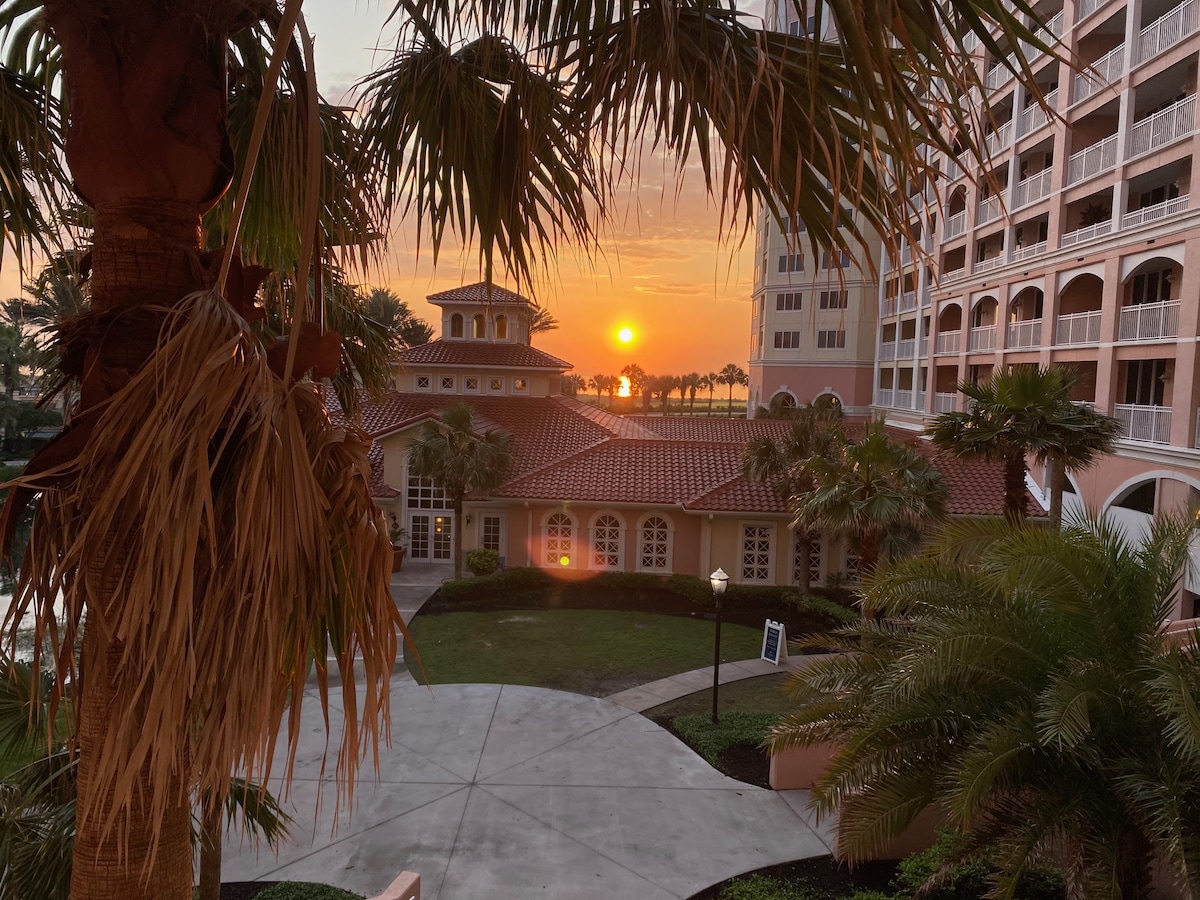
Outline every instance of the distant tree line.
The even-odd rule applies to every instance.
[[[570,394],[586,391],[595,393],[597,405],[605,405],[610,409],[616,409],[620,403],[623,411],[655,412],[694,415],[697,395],[707,393],[707,403],[701,415],[713,415],[713,396],[719,386],[728,386],[726,413],[732,413],[732,395],[734,386],[748,386],[748,374],[733,362],[720,371],[703,374],[696,372],[680,375],[652,375],[636,364],[625,365],[617,375],[596,374],[586,379],[577,375],[564,376],[564,392]],[[622,378],[628,379],[629,397],[621,397]],[[678,395],[678,405],[673,405],[673,398]]]

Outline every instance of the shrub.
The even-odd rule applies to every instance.
[[[720,900],[817,900],[820,895],[807,886],[790,883],[785,880],[756,873],[734,879],[721,890]]]
[[[309,882],[282,882],[261,892],[256,896],[256,900],[362,900],[362,895],[346,891],[329,885]]]
[[[466,567],[476,577],[491,575],[499,569],[499,555],[495,550],[481,549],[476,549],[469,552],[466,557]]]
[[[860,613],[841,604],[822,596],[814,594],[796,594],[792,596],[785,598],[785,602],[802,612],[808,613],[828,620],[831,625],[847,625],[857,623],[860,618]]]
[[[732,746],[746,744],[757,747],[763,744],[768,732],[778,721],[778,715],[768,713],[733,712],[720,715],[719,724],[714,726],[708,714],[693,714],[675,717],[672,724],[685,741],[710,763],[715,766],[720,754]]]
[[[992,878],[995,870],[987,849],[965,860],[950,864],[956,858],[959,846],[957,837],[950,831],[940,831],[934,845],[925,850],[911,854],[899,862],[893,887],[899,900],[921,896],[930,900],[982,900],[993,889]],[[1063,900],[1064,884],[1060,874],[1043,866],[1026,871],[1018,881],[1015,900]],[[922,886],[936,875],[935,885],[923,891]]]

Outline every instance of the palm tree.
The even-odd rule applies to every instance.
[[[563,388],[563,393],[569,396],[576,396],[579,391],[587,388],[588,382],[581,375],[570,373],[563,376],[562,382]]]
[[[968,399],[968,410],[941,414],[927,430],[936,445],[958,456],[983,456],[1004,461],[1006,516],[1023,519],[1025,513],[1025,459],[1028,454],[1049,467],[1051,494],[1050,521],[1055,528],[1061,523],[1062,499],[1067,471],[1087,468],[1099,455],[1111,452],[1120,433],[1120,423],[1088,406],[1071,401],[1071,392],[1076,380],[1073,372],[1059,365],[1043,369],[1032,367],[1012,367],[996,373],[979,385],[965,382],[958,388]]]
[[[795,676],[791,688],[799,709],[783,719],[768,740],[773,749],[830,742],[841,748],[813,788],[817,812],[839,814],[835,853],[841,859],[865,859],[934,804],[962,837],[965,854],[989,846],[1000,873],[996,896],[1009,896],[1020,874],[1039,861],[1065,866],[1068,896],[1120,899],[1149,896],[1152,869],[1162,866],[1182,897],[1200,892],[1200,833],[1190,825],[1200,818],[1200,726],[1193,700],[1200,678],[1200,663],[1191,634],[1183,644],[1164,635],[1161,624],[1174,607],[1194,522],[1189,517],[1157,520],[1145,545],[1130,540],[1113,524],[1081,519],[1058,531],[997,519],[958,524],[920,557],[880,571],[865,593],[864,606],[882,616],[883,622],[865,621],[823,644],[854,652],[822,656]]]
[[[829,459],[839,452],[847,441],[840,427],[841,416],[840,409],[834,412],[810,406],[801,408],[792,423],[788,437],[778,443],[765,435],[753,439],[741,450],[740,465],[743,475],[754,482],[770,484],[780,497],[790,501],[797,501],[816,486],[801,466],[814,456]],[[819,535],[798,522],[796,536],[803,548],[797,555],[804,560],[809,559],[814,541],[819,540]],[[806,594],[810,587],[808,565],[802,565],[797,568],[800,590]]]
[[[748,384],[748,377],[745,371],[734,363],[729,363],[720,372],[718,377],[719,383],[728,385],[729,389],[728,403],[730,415],[732,413],[732,394],[734,386],[740,385],[743,386]]]
[[[366,296],[363,302],[365,314],[388,329],[391,333],[396,334],[405,348],[427,343],[433,338],[433,328],[426,322],[411,311],[407,303],[390,290],[382,288],[374,288]]]
[[[454,512],[453,545],[455,579],[462,578],[462,542],[463,502],[467,495],[488,492],[503,483],[512,465],[511,439],[507,433],[492,429],[480,435],[475,433],[472,408],[462,402],[449,406],[439,419],[425,422],[409,449],[409,470],[415,476],[430,479],[445,492]]]
[[[394,209],[410,212],[436,258],[447,230],[475,248],[487,281],[500,269],[528,284],[564,241],[587,246],[629,172],[627,151],[642,143],[672,148],[678,169],[698,161],[714,195],[763,203],[779,221],[800,214],[816,247],[907,228],[909,187],[925,176],[926,143],[953,154],[941,131],[946,116],[962,135],[978,111],[947,102],[930,111],[912,85],[947,85],[958,95],[979,81],[972,67],[959,65],[961,34],[973,29],[992,48],[994,26],[1009,46],[1035,38],[1003,0],[958,0],[948,8],[908,0],[864,29],[858,8],[824,7],[842,41],[836,54],[808,38],[759,31],[731,3],[587,4],[551,14],[540,0],[479,0],[467,6],[430,0],[407,5],[399,51],[368,82],[355,119],[317,95],[307,32],[296,27],[300,4],[123,1],[105,6],[102,29],[90,0],[47,0],[39,17],[37,0],[0,0],[0,241],[12,247],[55,243],[41,210],[61,211],[75,190],[92,214],[90,308],[62,342],[60,369],[82,395],[55,459],[78,454],[38,506],[37,539],[23,566],[14,616],[65,586],[64,647],[75,640],[82,618],[115,625],[83,630],[75,900],[186,899],[192,882],[185,783],[226,795],[230,771],[267,768],[262,747],[290,703],[300,704],[310,652],[322,673],[329,634],[348,686],[359,664],[368,684],[360,722],[347,722],[344,758],[359,760],[358,738],[377,739],[400,624],[387,591],[388,534],[367,489],[366,436],[328,423],[317,381],[339,370],[345,345],[323,327],[324,279],[331,263],[367,267],[382,257]],[[237,249],[288,285],[284,333],[264,338],[249,327],[261,271],[235,259]],[[31,493],[13,490],[8,522]],[[72,655],[59,648],[55,660],[70,675]],[[230,653],[232,635],[257,653]],[[706,153],[714,134],[728,154]],[[352,784],[354,765],[337,770]]]
[[[628,364],[621,368],[620,374],[628,378],[629,382],[630,397],[631,401],[640,395],[645,398],[649,383],[650,378],[640,366],[636,364]]]
[[[708,390],[708,415],[711,419],[713,402],[713,396],[716,386],[721,383],[721,374],[713,371],[701,377],[701,388]]]
[[[893,558],[917,545],[924,527],[944,519],[949,490],[945,481],[928,460],[910,445],[890,440],[881,421],[870,422],[861,440],[846,443],[829,454],[812,456],[798,466],[798,476],[813,483],[812,491],[794,497],[793,508],[795,526],[846,540],[857,546],[862,572],[872,573],[881,557]]]
[[[536,335],[559,329],[560,324],[556,318],[550,313],[548,309],[538,306],[530,320],[529,335],[531,339]]]
[[[697,372],[691,372],[681,377],[681,404],[683,399],[683,391],[687,390],[689,401],[689,414],[694,414],[694,405],[697,392],[701,386],[701,375]]]

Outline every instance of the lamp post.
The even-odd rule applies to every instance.
[[[718,696],[720,653],[721,619],[721,598],[727,588],[729,577],[720,567],[709,576],[715,600],[716,612],[714,659],[712,725],[718,725]]]

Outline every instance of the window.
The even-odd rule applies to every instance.
[[[503,393],[505,385],[503,377],[491,377],[488,381],[488,391],[491,393]]]
[[[1165,384],[1168,379],[1167,370],[1167,361],[1163,359],[1146,359],[1144,360],[1131,360],[1126,363],[1126,381],[1124,403],[1140,405],[1163,406],[1165,401]]]
[[[817,345],[818,349],[844,349],[846,334],[844,330],[819,330],[817,334]]]
[[[851,264],[850,252],[846,251],[831,255],[828,251],[822,253],[821,269],[840,268],[848,268]]]
[[[496,338],[500,340],[506,340],[508,337],[508,325],[506,316],[502,315],[498,315],[495,320],[495,328]]]
[[[482,339],[486,337],[486,324],[483,315],[478,315],[478,314],[473,317],[473,334],[476,339]]]
[[[848,547],[845,557],[845,574],[847,582],[854,585],[860,581],[860,559],[856,551]]]
[[[809,585],[821,582],[821,576],[822,548],[822,539],[820,534],[816,534],[812,536],[812,542],[808,560],[809,572]]]
[[[1172,271],[1170,267],[1159,270],[1151,271],[1134,276],[1131,287],[1130,298],[1130,305],[1148,303],[1165,302],[1171,300],[1171,289]]]
[[[792,292],[790,293],[781,293],[776,295],[776,307],[777,311],[787,311],[800,310],[802,307],[802,301],[803,295],[799,292]]]
[[[528,379],[523,377],[517,377],[513,379],[513,391],[519,393],[527,392],[528,388]]]
[[[794,537],[792,568],[792,582],[800,585],[804,580],[803,576],[806,572],[809,585],[818,583],[820,579],[821,551],[820,536],[807,533],[800,531],[796,531]]]
[[[671,568],[670,555],[671,549],[669,525],[663,517],[655,515],[645,519],[639,531],[639,570],[666,572]]]
[[[428,375],[417,375],[415,381],[416,390],[421,391],[427,391],[431,390],[431,377]]]
[[[456,380],[455,376],[441,376],[440,381],[440,388],[441,392],[455,392]]]
[[[464,376],[464,389],[469,392],[479,392],[479,376]]]
[[[483,549],[493,551],[499,553],[501,549],[501,520],[499,516],[484,516],[482,519],[482,545]]]
[[[597,569],[621,569],[621,554],[622,530],[620,522],[614,515],[606,514],[597,518],[592,527],[591,567]]]
[[[819,309],[844,309],[848,308],[848,291],[842,290],[824,290],[820,292]]]
[[[407,506],[411,509],[449,509],[452,505],[447,501],[444,491],[427,478],[420,478],[410,475],[408,479]]]
[[[741,581],[769,582],[771,578],[771,541],[772,525],[744,525],[742,529]]]
[[[450,317],[450,337],[459,338],[463,337],[464,321],[462,315],[455,313]]]
[[[804,272],[804,259],[803,254],[787,254],[779,256],[778,260],[778,273]]]
[[[795,349],[800,347],[800,331],[787,331],[785,332],[774,332],[774,347],[777,349]]]
[[[553,567],[570,567],[573,563],[573,551],[575,523],[571,516],[565,513],[554,513],[547,518],[545,529],[545,541],[544,564]]]
[[[784,220],[781,231],[782,234],[797,233],[802,233],[806,231],[806,224],[801,217],[797,216],[790,220]]]

